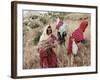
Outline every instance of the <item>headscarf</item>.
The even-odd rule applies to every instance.
[[[88,21],[82,21],[80,24],[79,28],[76,29],[69,38],[68,49],[68,54],[72,53],[72,42],[73,44],[72,39],[74,38],[76,43],[81,42],[79,41],[84,40],[84,35],[83,34],[85,31],[88,25]]]
[[[80,29],[84,32],[88,25],[88,21],[82,21],[80,25]]]
[[[76,42],[80,41],[84,39],[84,35],[83,34],[85,31],[88,25],[88,22],[86,21],[82,21],[80,24],[79,28],[75,30],[72,34],[72,36],[75,40]]]
[[[49,36],[47,33],[48,26],[49,26],[51,25],[47,25],[44,29],[44,30],[40,38],[39,42],[46,40],[50,37]]]
[[[63,24],[63,21],[61,20],[57,23],[56,28],[58,31],[59,29]]]

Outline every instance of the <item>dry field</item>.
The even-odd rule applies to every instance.
[[[65,15],[65,12],[63,16],[64,20],[64,23],[66,23],[68,27],[67,33],[65,46],[63,45],[58,45],[57,48],[54,49],[56,53],[58,62],[58,66],[61,67],[66,67],[83,66],[89,66],[91,63],[91,59],[90,40],[91,42],[90,37],[91,39],[90,30],[91,27],[90,22],[90,14],[85,14],[87,13],[82,14],[78,13],[74,14],[75,13],[66,13]],[[23,29],[23,69],[31,69],[40,68],[39,61],[39,54],[37,50],[38,46],[37,45],[40,37],[43,31],[43,29],[47,24],[51,23],[51,25],[53,29],[53,34],[57,33],[55,31],[55,25],[56,25],[54,16],[59,16],[60,14],[59,15],[54,13],[50,14],[51,13],[37,14],[36,16],[36,13],[28,12],[29,11],[25,12],[24,16],[23,17],[23,26],[24,24]],[[89,24],[88,27],[85,32],[84,34],[87,41],[87,43],[85,44],[79,43],[78,45],[79,49],[78,52],[78,56],[76,56],[74,57],[73,55],[69,56],[67,55],[67,51],[66,49],[68,45],[68,41],[70,33],[74,31],[79,25],[80,21],[80,20],[78,19],[83,18],[88,16],[89,17],[88,22],[89,20]],[[62,17],[62,13],[61,16],[59,17]],[[67,18],[70,17],[70,19]],[[71,60],[70,58],[71,56]]]

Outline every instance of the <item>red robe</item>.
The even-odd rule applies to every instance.
[[[79,28],[75,30],[69,38],[68,46],[67,51],[68,49],[68,54],[71,54],[72,52],[72,39],[75,39],[76,44],[77,43],[83,40],[84,40],[84,35],[83,34],[88,25],[88,22],[86,21],[82,21],[80,24]]]
[[[46,50],[42,48],[38,48],[40,49],[38,50],[40,55],[40,66],[43,68],[52,68],[57,67],[57,58],[55,53],[53,49],[53,48],[46,49]],[[51,42],[54,43],[54,40],[57,38],[53,35],[51,35]]]

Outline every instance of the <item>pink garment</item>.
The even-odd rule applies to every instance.
[[[68,48],[67,51],[68,49],[68,54],[71,54],[72,52],[72,39],[74,39],[76,43],[81,42],[79,41],[84,40],[84,35],[83,34],[86,29],[88,25],[88,22],[86,21],[82,21],[80,24],[79,28],[75,30],[69,38]]]
[[[56,26],[56,29],[59,30],[59,28],[63,25],[63,21],[61,19]]]

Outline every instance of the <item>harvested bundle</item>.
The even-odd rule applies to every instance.
[[[46,50],[46,49],[51,48],[53,47],[53,43],[51,41],[47,40],[44,40],[40,42],[38,46],[41,47]]]

